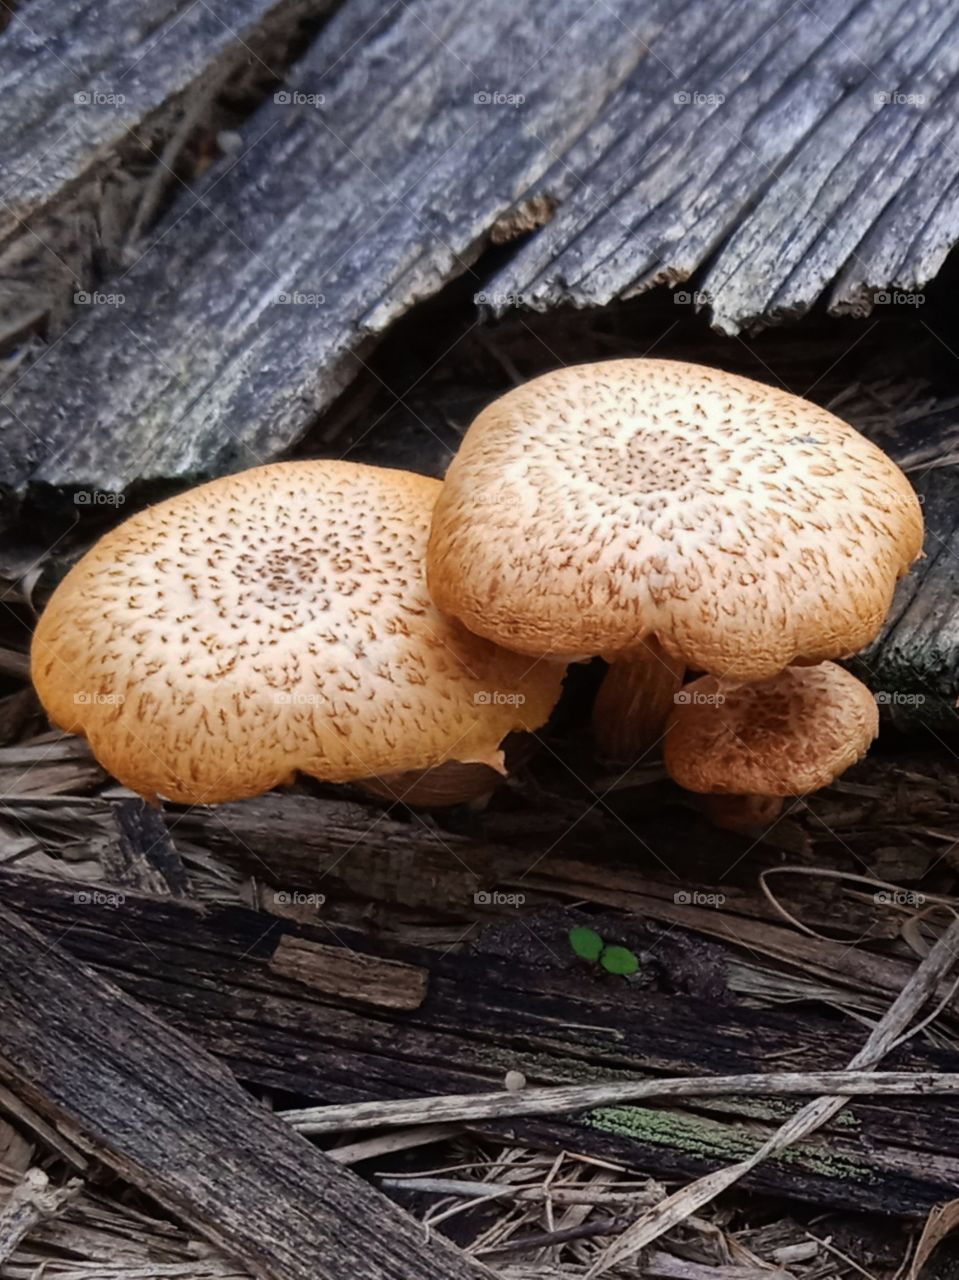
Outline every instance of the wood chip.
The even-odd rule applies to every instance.
[[[298,981],[320,993],[366,1004],[395,1009],[415,1009],[422,1004],[427,992],[428,970],[405,963],[363,954],[340,946],[329,946],[285,934],[281,939],[270,961],[270,967],[277,972]]]

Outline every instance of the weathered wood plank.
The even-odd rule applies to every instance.
[[[208,93],[262,41],[266,23],[285,21],[283,10],[292,8],[288,0],[210,0],[200,5],[184,0],[158,0],[147,9],[112,0],[94,4],[87,0],[37,0],[15,12],[0,44],[0,72],[5,90],[0,106],[0,167],[5,181],[0,212],[0,241],[23,230],[23,221],[64,196],[66,191],[108,162],[110,151],[126,141],[131,130],[144,129],[145,140],[156,141],[157,114],[163,107],[173,115],[183,94],[201,84]]]
[[[666,65],[650,80],[638,73],[624,87],[607,115],[633,128],[607,132],[602,119],[567,159],[573,173],[581,174],[550,225],[528,244],[490,285],[495,310],[503,311],[508,293],[516,292],[524,304],[538,309],[566,300],[595,305],[661,280],[686,279],[738,224],[753,197],[823,111],[843,94],[836,67],[838,45],[830,48],[830,33],[852,17],[866,43],[878,36],[876,14],[854,17],[855,4],[842,0],[823,24],[821,2],[802,15],[786,4],[731,4],[720,24],[711,16],[720,41],[704,41],[692,24],[699,6],[686,7],[681,25],[665,31],[652,50]],[[768,114],[775,113],[777,128],[763,124]]]
[[[275,457],[290,447],[361,368],[369,347],[399,316],[471,266],[486,243],[538,227],[489,284],[476,278],[477,292],[496,313],[512,306],[595,305],[707,269],[699,296],[723,331],[804,311],[836,281],[834,308],[867,311],[880,288],[916,289],[936,270],[959,232],[954,201],[940,190],[941,167],[955,149],[959,26],[947,0],[934,0],[919,13],[903,0],[726,1],[725,7],[618,0],[582,11],[569,0],[535,0],[519,9],[497,0],[382,5],[372,0],[347,0],[288,79],[288,88],[246,122],[241,147],[176,204],[143,257],[122,275],[123,305],[92,307],[7,393],[0,416],[8,447],[0,468],[0,490],[17,499],[71,496],[79,489],[119,492],[141,482],[183,481]],[[199,53],[182,74],[193,84],[201,61],[237,45],[212,8],[169,1],[160,33],[199,23]],[[128,95],[138,117],[176,97],[146,36],[131,16],[134,56],[147,41]],[[122,112],[86,112],[64,143],[89,154],[93,133],[102,150],[125,123]],[[18,175],[27,205],[73,170],[58,155]],[[23,91],[6,98],[11,118],[26,111]],[[51,107],[40,104],[35,129],[49,128]],[[245,0],[253,24],[267,0]],[[110,62],[98,52],[97,73],[106,84]]]
[[[669,988],[603,980],[561,952],[562,922],[529,916],[525,937],[543,936],[520,953],[500,943],[472,954],[433,955],[337,927],[333,946],[429,968],[428,996],[416,1010],[362,1010],[352,1001],[308,989],[276,970],[270,960],[287,939],[311,942],[331,936],[324,929],[237,909],[196,908],[131,896],[120,906],[78,904],[66,885],[0,871],[4,899],[26,915],[35,927],[196,1038],[247,1081],[331,1103],[487,1091],[510,1069],[521,1070],[532,1084],[580,1083],[658,1075],[762,1072],[787,1057],[791,1070],[843,1067],[862,1041],[856,1024],[737,1005],[731,998],[678,998]],[[945,1098],[912,1102],[878,1099],[850,1104],[849,1115],[797,1150],[792,1158],[757,1169],[750,1185],[836,1205],[919,1214],[959,1176],[959,1103]],[[609,1108],[574,1119],[506,1121],[488,1127],[515,1133],[519,1139],[606,1153],[668,1176],[697,1174],[754,1145],[793,1105],[780,1099],[699,1099],[680,1110],[652,1107]],[[954,1070],[957,1055],[911,1043],[895,1054],[888,1066],[907,1070]]]
[[[136,481],[187,478],[257,463],[286,449],[355,374],[369,341],[412,305],[467,268],[493,225],[593,117],[645,52],[637,41],[624,41],[618,13],[603,4],[584,11],[572,0],[538,0],[517,10],[496,0],[449,0],[385,6],[378,0],[352,0],[331,18],[282,91],[247,122],[240,151],[174,208],[153,245],[123,277],[124,306],[86,307],[84,317],[4,398],[0,426],[7,438],[0,488],[21,494],[28,483],[68,490],[123,490]],[[606,51],[602,59],[574,56],[583,44]],[[51,413],[50,380],[58,385],[57,405]]]
[[[855,660],[854,668],[881,697],[883,713],[901,730],[928,729],[939,735],[959,733],[959,714],[956,709],[959,687],[959,467],[947,466],[915,471],[914,480],[923,501],[926,534],[923,558],[899,587],[887,623],[877,640]]]
[[[952,112],[943,112],[933,126],[925,129],[914,144],[919,163],[914,166],[909,184],[897,190],[842,271],[830,295],[829,310],[834,314],[866,315],[875,303],[876,296],[891,290],[911,294],[933,280],[959,238],[959,178],[952,178],[944,187],[942,175],[954,172],[959,151],[959,121]]]
[[[957,235],[954,207],[942,193],[942,171],[951,172],[958,103],[953,77],[959,52],[954,14],[949,4],[932,4],[920,15],[895,0],[841,3],[727,5],[708,44],[694,39],[687,7],[672,30],[654,34],[650,48],[672,76],[636,72],[581,142],[562,159],[565,176],[553,175],[561,205],[555,218],[505,266],[486,291],[497,314],[516,303],[542,310],[562,302],[593,306],[707,270],[698,295],[724,333],[806,312],[835,277],[842,276],[832,303],[837,311],[869,311],[883,288],[915,290],[934,275]]]
[[[0,916],[0,1079],[72,1140],[174,1212],[257,1276],[277,1280],[414,1280],[478,1280],[489,1273],[437,1237],[427,1240],[415,1222],[350,1172],[334,1164],[259,1105],[212,1058],[95,973],[81,966],[4,908]]]
[[[912,12],[901,25],[894,21],[879,49],[871,52],[868,77],[854,94],[843,97],[795,151],[745,223],[722,248],[704,280],[703,290],[713,298],[712,319],[719,331],[734,333],[767,320],[801,317],[846,264],[868,271],[860,242],[896,195],[908,191],[910,208],[919,203],[912,180],[940,135],[955,120],[959,101],[950,82],[959,68],[959,26],[949,5],[916,23]],[[871,310],[876,300],[863,298],[864,310]],[[926,214],[934,210],[927,197]]]
[[[180,190],[181,153],[195,141],[201,119],[215,130],[218,96],[280,77],[300,36],[301,23],[322,13],[332,0],[162,0],[148,6],[130,6],[119,0],[94,3],[89,0],[36,0],[30,6],[9,6],[10,22],[0,43],[0,79],[5,89],[0,110],[0,341],[5,347],[31,333],[46,332],[50,343],[89,307],[73,303],[95,294],[104,272],[123,272],[133,261],[168,190]],[[104,293],[122,297],[123,286],[115,285]]]

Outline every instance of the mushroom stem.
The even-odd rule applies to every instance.
[[[783,798],[775,796],[710,794],[701,797],[703,810],[714,826],[741,834],[752,834],[767,827],[779,817],[783,806]]]
[[[601,758],[616,761],[632,761],[643,755],[659,742],[664,732],[667,718],[673,708],[675,695],[681,687],[685,671],[685,664],[666,653],[656,637],[650,636],[639,651],[611,663],[595,700],[592,716],[592,729],[597,752]]]

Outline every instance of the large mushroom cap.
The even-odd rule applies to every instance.
[[[416,475],[340,462],[308,461],[272,465],[223,478],[139,513],[107,535],[75,566],[56,590],[37,627],[32,654],[33,681],[51,718],[64,729],[86,735],[99,762],[140,794],[188,802],[214,802],[250,796],[291,780],[297,770],[335,782],[422,769],[453,760],[501,766],[500,742],[512,731],[541,726],[558,697],[562,674],[553,667],[500,649],[436,610],[426,590],[424,560],[429,523],[441,482]]]
[[[768,796],[804,795],[826,786],[864,755],[879,731],[877,703],[867,687],[844,669],[829,661],[813,667],[792,667],[763,682],[733,685],[708,675],[687,685],[678,695],[667,726],[664,759],[669,776],[689,791],[714,794]]]
[[[429,584],[436,603],[479,634],[527,654],[629,658],[650,635],[691,669],[750,679],[768,677],[798,658],[814,661],[854,653],[875,637],[890,607],[894,586],[922,550],[922,519],[917,499],[904,475],[881,451],[828,411],[795,396],[742,377],[687,363],[649,359],[624,359],[556,370],[511,391],[487,407],[470,426],[436,507],[428,555]]]

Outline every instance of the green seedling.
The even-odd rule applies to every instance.
[[[630,977],[639,970],[639,958],[630,950],[619,945],[607,946],[599,933],[587,926],[578,926],[569,931],[568,938],[573,951],[580,958],[592,964],[598,963],[608,972],[619,976]]]
[[[581,925],[570,930],[568,936],[570,944],[575,954],[582,959],[592,963],[599,961],[605,945],[601,936],[595,930]]]
[[[632,951],[622,946],[608,946],[603,951],[600,957],[601,966],[613,975],[630,976],[639,970],[639,960]]]

